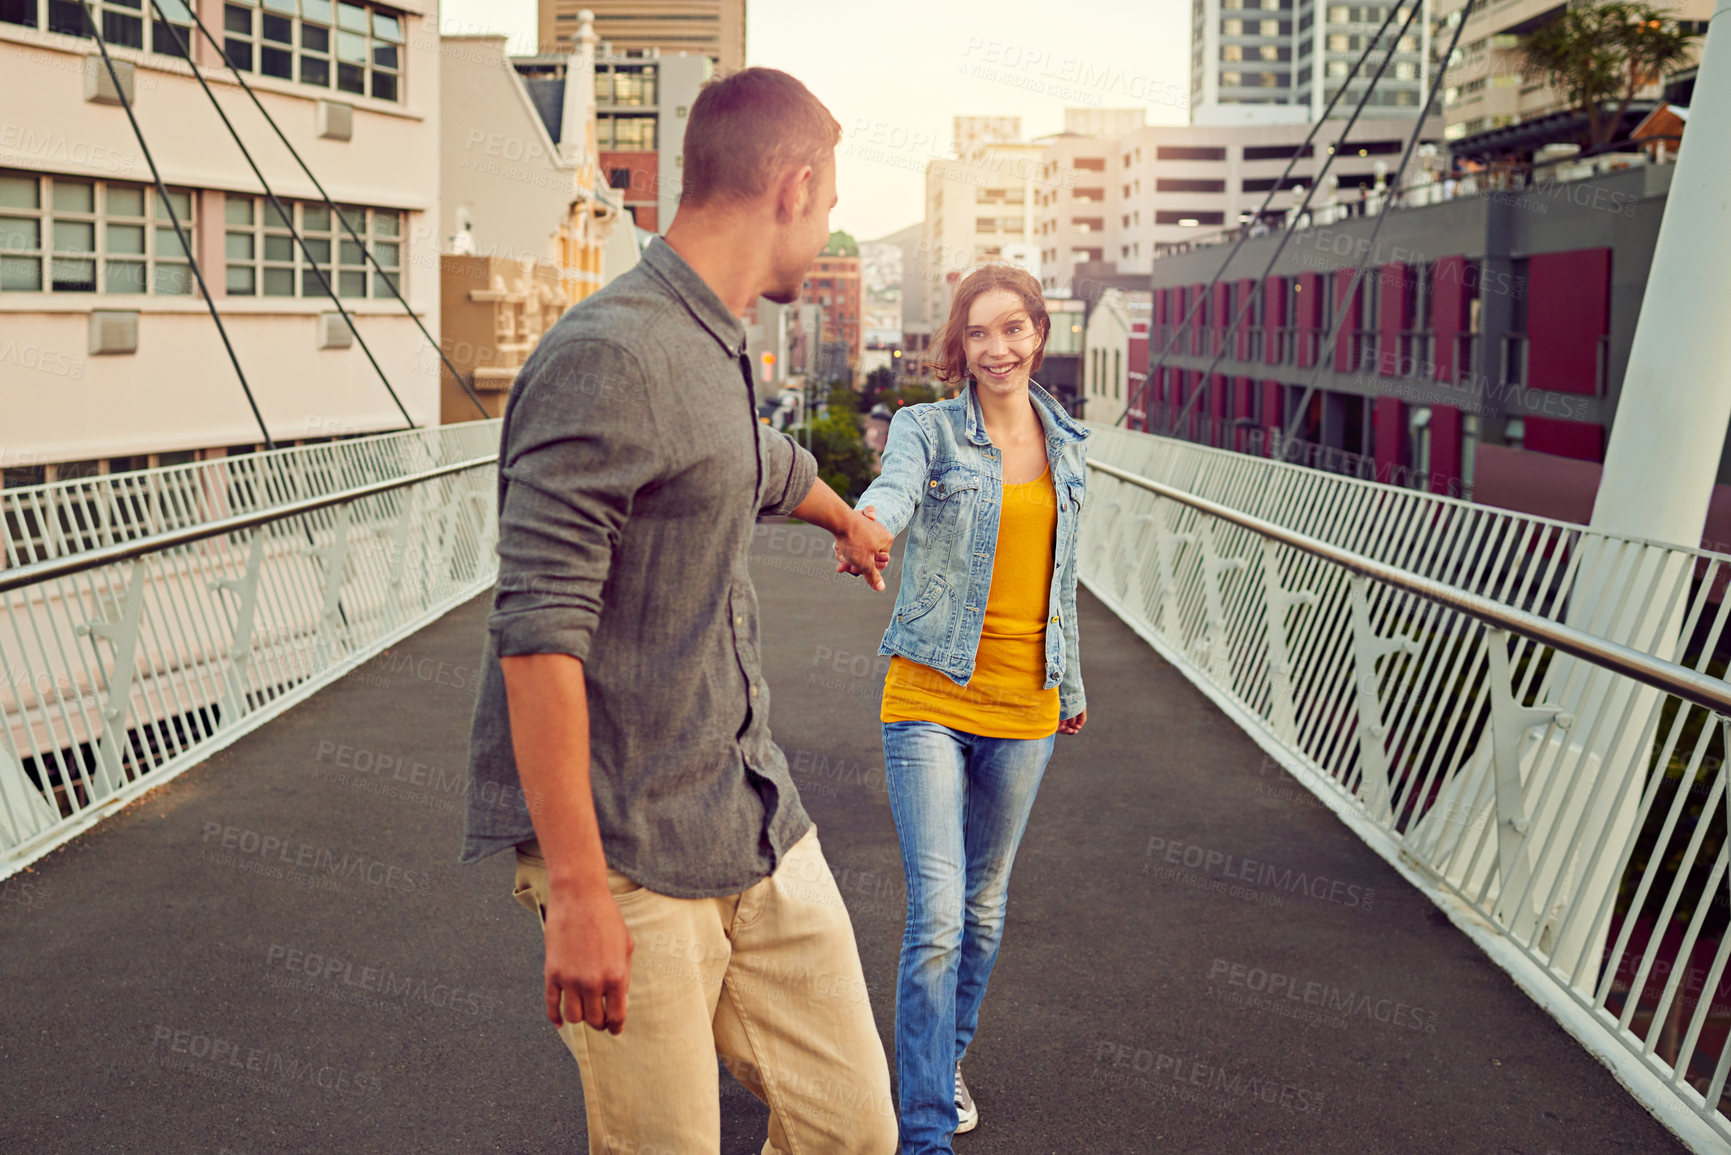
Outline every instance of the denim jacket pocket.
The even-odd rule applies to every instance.
[[[948,590],[948,586],[942,574],[934,573],[927,582],[919,597],[897,612],[896,617],[897,622],[905,625],[914,621],[923,616],[936,606]]]
[[[966,516],[971,516],[973,503],[969,499],[970,495],[977,496],[982,484],[979,474],[973,469],[950,462],[935,467],[928,479],[924,501],[919,504],[926,521],[927,535],[935,542],[947,542],[954,539]]]

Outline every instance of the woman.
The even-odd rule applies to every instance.
[[[898,973],[896,1043],[902,1155],[949,1152],[951,1134],[975,1127],[978,1116],[960,1073],[1004,927],[1010,868],[1057,733],[1075,734],[1086,721],[1075,615],[1075,546],[1084,489],[1085,432],[1029,376],[1039,367],[1050,323],[1037,281],[1019,268],[989,264],[959,285],[931,365],[942,382],[968,381],[957,398],[898,410],[889,429],[881,473],[858,503],[894,534],[910,527],[894,615],[879,652],[892,656],[882,699],[886,777],[907,878],[908,914]]]

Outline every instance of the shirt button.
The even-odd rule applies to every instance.
[[[735,617],[735,624],[742,627],[744,624],[744,619],[742,615]]]

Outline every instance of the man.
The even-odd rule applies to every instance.
[[[885,1055],[870,1012],[851,924],[781,753],[770,738],[747,553],[757,515],[790,513],[834,533],[840,569],[884,588],[874,561],[891,538],[818,481],[811,456],[757,419],[741,316],[758,296],[791,303],[828,236],[840,126],[804,86],[787,74],[754,67],[704,87],[688,116],[680,211],[638,266],[570,312],[547,333],[519,375],[504,416],[499,475],[499,578],[473,734],[464,862],[516,848],[516,896],[543,920],[546,1013],[578,1060],[592,1152],[715,1152],[720,1144],[716,1057],[772,1108],[765,1152],[893,1152],[897,1138]]]

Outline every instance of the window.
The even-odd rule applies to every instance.
[[[628,66],[604,67],[597,69],[595,76],[595,91],[597,103],[633,106],[651,106],[657,103],[657,67],[647,65],[639,67]]]
[[[0,171],[0,292],[28,292],[183,295],[193,293],[194,281],[166,207],[149,186]],[[172,188],[169,193],[175,214],[190,238],[195,227],[192,193]]]
[[[1103,172],[1105,168],[1105,157],[1078,157],[1073,159],[1073,167],[1078,170]]]
[[[1270,160],[1284,161],[1293,157],[1296,146],[1274,145],[1276,146],[1246,146],[1243,150],[1243,159],[1247,161]],[[1312,157],[1314,149],[1312,145],[1306,143],[1298,154],[1302,158]]]
[[[300,297],[317,298],[327,295],[314,266],[294,240],[287,221],[281,218],[268,198],[230,195],[225,198],[225,244],[227,293],[232,296]],[[284,202],[285,207],[299,219],[295,221],[313,261],[341,298],[391,297],[391,283],[368,263],[363,252],[326,204],[311,202]],[[342,205],[339,212],[371,250],[379,265],[394,282],[401,277],[401,214],[395,210]]]
[[[609,187],[616,189],[628,189],[630,185],[630,170],[626,168],[609,168]]]
[[[235,69],[326,88],[333,87],[349,94],[396,102],[400,96],[404,36],[402,16],[375,6],[336,0],[228,0],[223,5],[224,54]]]
[[[1244,59],[1242,46],[1234,44],[1229,44],[1222,47],[1222,61],[1239,62]]]
[[[1082,232],[1097,232],[1104,231],[1104,219],[1099,217],[1086,218],[1079,217],[1071,219],[1072,228]]]
[[[1220,225],[1224,223],[1224,213],[1217,211],[1179,210],[1166,211],[1156,211],[1155,218],[1156,225],[1177,225],[1187,227],[1194,227],[1200,225]]]
[[[1242,191],[1246,193],[1265,193],[1275,188],[1278,183],[1278,178],[1246,178],[1241,183]],[[1303,177],[1293,177],[1288,179],[1287,189],[1302,189],[1308,187],[1309,178]]]
[[[1179,179],[1170,178],[1156,180],[1156,193],[1219,193],[1225,191],[1225,181],[1209,179]]]
[[[1157,151],[1157,160],[1200,161],[1224,161],[1226,157],[1226,149],[1221,147],[1189,146],[1162,146]]]
[[[605,150],[636,151],[653,151],[657,146],[657,117],[645,116],[597,117],[598,148]]]
[[[1223,22],[1223,34],[1230,36],[1239,36],[1244,34],[1244,20],[1237,18],[1228,19]]]

